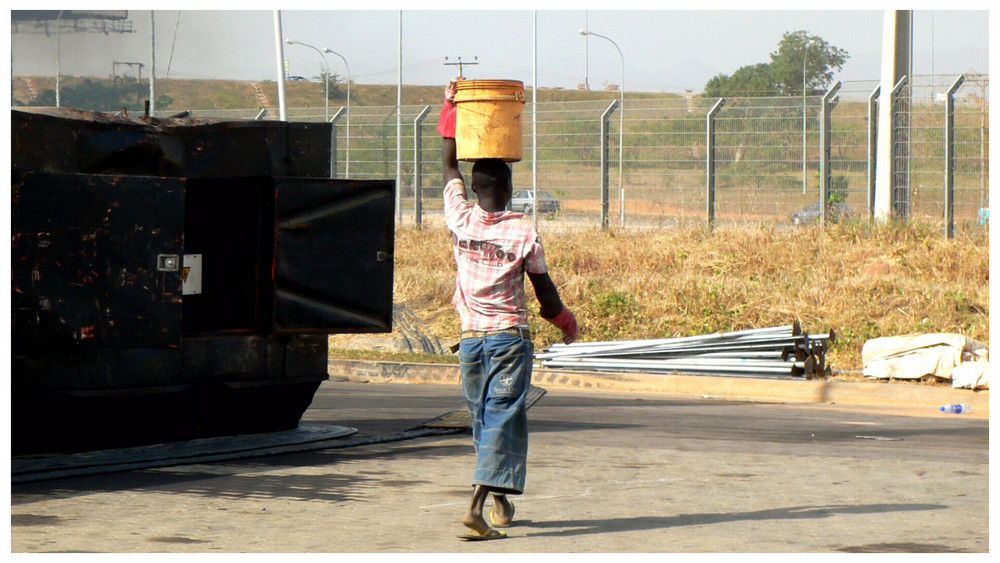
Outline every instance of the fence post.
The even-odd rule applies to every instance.
[[[954,170],[955,166],[954,139],[955,116],[954,111],[954,95],[965,79],[964,75],[960,75],[946,93],[945,114],[945,145],[944,149],[945,161],[944,205],[945,209],[945,237],[951,239],[954,235]]]
[[[820,172],[820,226],[825,225],[827,202],[829,196],[831,176],[830,164],[831,146],[831,113],[837,102],[835,96],[841,87],[841,83],[837,82],[822,98],[820,121],[820,160],[819,164]]]
[[[341,107],[330,119],[331,128],[330,163],[330,178],[336,178],[337,170],[337,120],[345,113],[345,108]]]
[[[610,144],[608,137],[609,133],[608,126],[608,122],[618,105],[618,100],[614,100],[601,115],[601,228],[607,230],[608,226],[608,216],[611,197],[611,191],[608,185],[608,176],[609,172],[608,159],[608,148]]]
[[[903,89],[908,86],[908,76],[903,76],[890,93],[889,100],[892,109],[891,113],[893,122],[892,127],[893,137],[890,141],[892,146],[892,157],[890,163],[890,178],[891,208],[895,213],[897,218],[902,220],[909,218],[910,202],[910,192],[908,167],[910,162],[909,145],[909,124],[910,116],[909,95],[901,96]]]
[[[609,118],[619,104],[619,100],[613,100],[601,116],[600,131],[600,135],[601,185],[600,189],[601,205],[601,225],[604,230],[608,229],[609,223]]]
[[[725,103],[725,98],[720,98],[708,113],[706,117],[706,210],[708,225],[710,229],[714,227],[715,217],[715,116]]]
[[[431,108],[429,105],[423,108],[414,121],[414,202],[415,224],[419,230],[422,222],[422,195],[421,191],[422,181],[422,163],[421,154],[422,144],[421,123],[430,112]]]
[[[907,76],[902,76],[890,91],[880,91],[878,104],[879,112],[875,172],[874,217],[880,221],[888,221],[895,213],[898,219],[898,196],[897,189],[903,182],[897,175],[899,160],[908,158],[906,154],[897,154],[897,141],[906,137],[905,124],[907,115],[900,119],[896,118],[901,106],[896,103],[898,95],[907,83]]]
[[[877,86],[870,95],[868,99],[868,133],[867,137],[868,147],[867,170],[867,208],[869,220],[874,217],[875,199],[876,166],[877,150],[877,117],[878,113],[877,102],[880,91],[880,86]]]

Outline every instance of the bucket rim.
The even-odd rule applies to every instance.
[[[496,79],[469,79],[456,82],[456,90],[463,89],[470,89],[479,87],[500,86],[517,86],[523,89],[524,85],[523,81],[516,80]]]
[[[520,95],[510,95],[506,96],[496,95],[485,97],[475,97],[461,98],[456,96],[454,102],[456,106],[460,108],[466,104],[501,102],[517,102],[522,104],[526,103],[524,97]]]

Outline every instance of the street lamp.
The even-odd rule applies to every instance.
[[[806,63],[809,47],[815,44],[815,40],[810,40],[805,44],[803,58],[803,74],[802,78],[803,82],[802,92],[803,100],[803,126],[802,141],[803,145],[802,152],[802,194],[806,195]]]
[[[619,168],[620,215],[620,220],[621,228],[624,229],[625,223],[625,213],[623,183],[623,139],[624,101],[624,84],[625,68],[623,55],[619,46],[612,39],[582,28],[579,32],[582,36],[592,35],[609,41],[618,51],[621,61],[622,75],[620,91],[620,109],[619,154],[618,162]]]
[[[290,45],[294,45],[296,44],[308,47],[320,54],[323,65],[322,67],[325,73],[326,80],[325,95],[325,112],[326,120],[329,121],[329,68],[326,61],[325,55],[316,47],[290,39],[286,39],[285,42]]]
[[[346,139],[345,177],[349,178],[350,148],[350,109],[351,97],[350,93],[351,85],[351,72],[348,64],[345,58],[340,54],[328,48],[324,48],[323,52],[333,54],[341,58],[344,63],[347,70],[347,114]]]

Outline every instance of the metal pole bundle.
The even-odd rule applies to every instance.
[[[825,356],[830,342],[836,338],[832,330],[827,334],[805,334],[796,322],[792,325],[668,339],[557,344],[545,349],[535,357],[542,367],[573,370],[657,373],[673,373],[754,377],[800,377],[811,378],[821,376],[825,370]]]

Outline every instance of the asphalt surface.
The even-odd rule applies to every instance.
[[[728,400],[643,392],[578,391],[554,387],[528,412],[531,432],[527,491],[514,499],[518,511],[507,539],[488,542],[459,541],[474,459],[468,433],[214,463],[183,465],[11,486],[11,552],[238,553],[460,553],[499,552],[538,553],[725,553],[988,552],[989,418],[945,415],[905,416],[863,406]],[[406,430],[454,409],[461,396],[455,384],[360,383],[336,378],[322,385],[302,422],[357,428],[354,438],[386,436]]]

